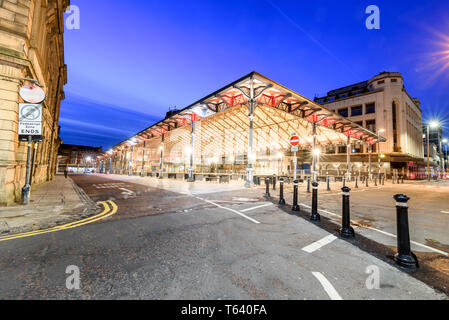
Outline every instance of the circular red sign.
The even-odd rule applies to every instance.
[[[300,140],[298,136],[292,136],[290,140],[290,144],[293,146],[298,146],[300,142]]]

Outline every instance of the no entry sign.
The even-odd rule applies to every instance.
[[[299,137],[297,136],[292,136],[290,140],[290,142],[291,146],[295,146],[294,147],[299,145],[300,141]]]

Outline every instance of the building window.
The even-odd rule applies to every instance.
[[[329,101],[333,101],[337,98],[334,96],[332,97],[328,97],[327,99],[328,103]]]
[[[352,149],[352,153],[362,153],[362,148],[359,146],[354,146]]]
[[[346,153],[347,151],[347,146],[339,146],[338,149],[338,153]]]
[[[363,121],[354,122],[358,125],[361,126],[363,126]]]
[[[375,113],[375,103],[368,103],[370,104],[366,104],[366,109],[365,114],[370,114]]]
[[[348,108],[343,108],[345,109],[340,109],[338,110],[338,114],[344,117],[348,117]]]
[[[376,121],[374,120],[370,120],[366,121],[366,128],[371,131],[374,132],[376,132]]]
[[[355,106],[351,108],[351,116],[359,116],[363,114],[363,109],[361,105],[359,106]]]
[[[383,84],[386,82],[383,80],[377,82],[378,85]]]
[[[392,84],[393,83],[397,82],[397,79],[391,79]]]
[[[349,96],[348,95],[350,94],[347,93],[339,95],[340,100],[341,98],[345,98]]]
[[[316,102],[320,104],[324,102],[324,99],[319,99],[320,100],[316,100],[318,101]]]

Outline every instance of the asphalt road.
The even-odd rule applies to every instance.
[[[117,213],[97,222],[70,229],[0,242],[0,299],[309,299],[447,299],[445,295],[437,293],[433,289],[390,264],[363,251],[352,243],[335,237],[329,232],[260,198],[259,189],[188,195],[98,176],[85,176],[72,177],[94,201],[111,200],[118,206]],[[66,268],[72,264],[80,269],[80,290],[66,289]],[[371,289],[367,287],[368,270],[379,269],[380,288]],[[317,250],[315,241],[327,239],[328,243]]]

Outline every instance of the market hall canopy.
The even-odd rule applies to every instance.
[[[221,134],[228,128],[235,128],[245,130],[249,129],[248,111],[254,120],[254,129],[277,127],[282,140],[282,144],[287,148],[291,133],[295,132],[300,138],[300,147],[312,146],[312,125],[316,127],[318,144],[322,145],[342,143],[346,144],[348,140],[371,145],[386,140],[375,133],[353,122],[334,112],[256,72],[252,72],[247,75],[188,106],[175,114],[151,126],[117,145],[110,150],[110,154],[116,151],[127,147],[130,141],[137,143],[153,138],[162,136],[171,131],[191,124],[198,121],[210,123],[214,128],[210,134]]]

